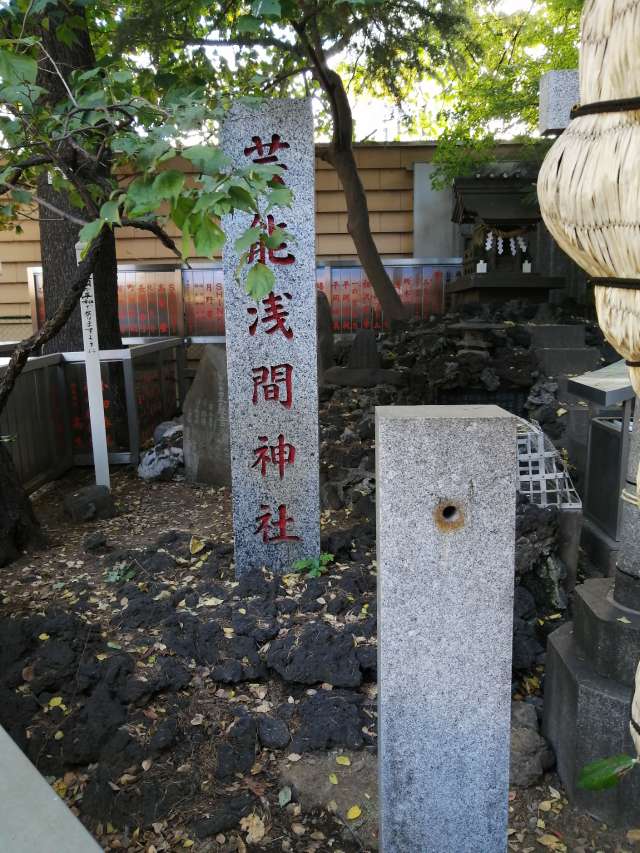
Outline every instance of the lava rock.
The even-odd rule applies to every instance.
[[[217,751],[217,761],[214,776],[221,781],[228,782],[233,780],[236,774],[243,774],[249,772],[255,761],[256,740],[257,732],[256,722],[250,716],[246,715],[239,718],[233,725],[228,733],[225,741],[216,745]]]
[[[64,498],[64,509],[74,522],[83,522],[95,519],[103,520],[115,517],[117,513],[115,504],[109,488],[105,486],[93,485],[81,489],[69,495]]]
[[[546,771],[551,769],[555,763],[555,758],[553,752],[543,737],[535,729],[516,725],[511,728],[510,784],[519,787],[529,787],[538,783]]]
[[[176,742],[178,734],[178,722],[176,717],[170,717],[160,723],[156,731],[150,740],[149,747],[152,753],[157,754],[172,747]]]
[[[353,638],[346,633],[337,631],[330,626],[319,623],[311,623],[297,635],[292,630],[284,637],[273,642],[267,653],[267,665],[278,673],[285,681],[306,684],[313,684],[325,682],[337,687],[358,687],[363,679],[356,653]]]
[[[97,551],[106,546],[107,542],[105,534],[101,531],[95,531],[86,534],[83,539],[83,548],[86,553],[91,553]]]
[[[286,747],[290,740],[290,733],[287,724],[282,720],[264,715],[260,715],[257,719],[257,729],[260,742],[265,748],[272,749],[282,749]]]
[[[236,796],[221,800],[210,816],[200,820],[194,824],[194,833],[198,839],[208,838],[237,827],[241,819],[249,814],[253,808],[255,799],[250,793],[245,792]]]
[[[301,702],[299,713],[299,727],[293,738],[291,748],[293,752],[300,753],[316,750],[326,750],[336,747],[355,749],[360,749],[364,744],[362,732],[363,721],[361,713],[362,698],[357,694],[345,692],[323,691]]]

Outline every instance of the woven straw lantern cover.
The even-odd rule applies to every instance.
[[[542,165],[538,180],[538,195],[543,218],[550,232],[562,249],[593,278],[640,279],[640,103],[639,99],[630,109],[615,111],[606,110],[576,116],[550,149]],[[582,14],[580,61],[580,104],[599,104],[603,108],[602,102],[640,97],[640,0],[587,0]],[[639,364],[629,367],[631,382],[636,394],[640,395],[640,289],[595,285],[594,293],[599,323],[608,341],[627,361]],[[640,721],[640,669],[639,665],[633,707],[634,718]],[[631,728],[636,748],[640,755],[640,736]]]

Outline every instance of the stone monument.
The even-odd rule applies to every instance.
[[[191,481],[218,486],[227,486],[231,484],[231,474],[229,440],[229,417],[227,383],[227,366],[224,346],[213,344],[205,346],[194,380],[183,405],[183,422],[184,426],[183,447],[186,477]]]
[[[317,341],[316,318],[313,119],[310,99],[298,100],[276,100],[256,106],[236,103],[227,114],[221,133],[221,147],[237,167],[246,168],[253,164],[272,163],[281,166],[277,180],[293,191],[292,206],[253,213],[237,212],[224,221],[226,240],[224,254],[226,343],[228,370],[230,436],[236,571],[238,575],[263,565],[285,573],[296,559],[319,555],[319,487]],[[263,263],[275,273],[274,289],[257,303],[245,293],[246,267],[238,272],[240,255],[234,243],[250,227],[260,228],[266,238],[278,224],[295,238],[291,243],[269,249],[262,238],[248,252],[248,265]]]
[[[378,563],[380,840],[383,853],[496,853],[507,849],[516,479],[516,419],[497,406],[453,406],[376,407],[377,554]]]

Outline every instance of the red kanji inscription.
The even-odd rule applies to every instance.
[[[262,504],[260,508],[262,512],[256,519],[257,527],[254,531],[255,535],[261,535],[263,543],[267,544],[272,543],[279,543],[289,541],[299,541],[301,537],[287,533],[287,526],[294,523],[293,517],[287,515],[287,509],[285,504],[279,505],[277,518],[274,519],[273,513],[268,505]]]
[[[281,252],[287,248],[287,243],[283,242],[275,248],[268,248],[265,243],[265,238],[272,235],[276,227],[286,229],[286,222],[281,222],[276,225],[274,215],[268,214],[266,225],[261,219],[258,213],[252,219],[251,228],[261,227],[263,234],[258,241],[252,244],[249,250],[247,263],[252,265],[256,260],[262,263],[266,263],[267,258],[271,263],[279,265],[289,265],[295,263],[295,256],[289,252],[284,256],[275,254]]]
[[[276,295],[272,292],[261,302],[265,306],[264,315],[261,319],[258,315],[258,308],[254,307],[247,308],[247,312],[250,316],[255,317],[249,328],[250,335],[255,336],[259,322],[266,324],[272,324],[264,330],[268,334],[272,334],[279,331],[289,340],[293,338],[293,330],[285,324],[285,320],[289,316],[289,312],[285,310],[282,302],[284,298],[280,295]],[[283,293],[284,297],[289,300],[292,298],[290,293]]]
[[[289,149],[290,147],[289,143],[282,140],[280,135],[274,133],[270,142],[263,142],[260,136],[252,136],[253,145],[244,148],[244,156],[258,155],[252,157],[253,162],[258,163],[268,163],[277,162],[279,158],[276,152],[280,150]],[[280,164],[283,168],[287,168],[284,164]]]
[[[291,408],[293,397],[292,384],[293,366],[289,364],[279,364],[268,367],[264,366],[252,368],[253,378],[253,391],[252,402],[255,406],[259,399],[278,401],[286,409]]]
[[[279,434],[276,445],[268,445],[268,436],[259,436],[258,439],[260,446],[254,450],[256,460],[251,467],[254,468],[260,466],[261,476],[266,477],[267,468],[271,464],[277,466],[280,479],[283,479],[286,465],[293,465],[295,461],[296,448],[292,444],[286,443],[283,434]]]

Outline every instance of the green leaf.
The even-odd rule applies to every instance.
[[[211,257],[224,246],[225,238],[224,233],[220,227],[208,217],[203,217],[202,221],[198,228],[194,231],[193,238],[194,246],[197,254],[206,257]]]
[[[244,188],[237,185],[233,185],[229,187],[229,196],[234,207],[238,209],[243,210],[250,213],[254,213],[256,208],[256,203],[250,192]]]
[[[99,234],[104,226],[104,222],[101,220],[95,220],[83,226],[79,233],[79,242],[84,243],[85,245],[82,252],[82,257],[84,257],[89,249],[90,246],[93,241]]]
[[[141,215],[152,211],[159,205],[163,197],[159,195],[154,185],[154,180],[153,176],[145,176],[136,179],[127,187],[126,200],[127,208],[135,215]]]
[[[580,772],[578,783],[578,787],[588,790],[601,790],[613,787],[619,783],[620,779],[630,771],[638,763],[638,759],[628,755],[618,755],[588,764]]]
[[[11,191],[11,195],[15,201],[21,204],[27,204],[31,202],[32,198],[31,193],[23,189],[16,188]]]
[[[230,161],[226,155],[216,147],[199,145],[184,149],[182,155],[191,162],[199,170],[204,173],[217,173],[229,165]]]
[[[290,802],[292,798],[292,791],[291,787],[287,786],[282,788],[279,792],[278,796],[278,800],[280,807],[284,807]]]
[[[100,209],[100,218],[107,223],[120,223],[119,204],[115,199],[104,203]]]
[[[180,194],[186,178],[185,174],[176,170],[168,170],[158,174],[153,183],[153,190],[161,199],[176,199]]]
[[[275,277],[273,271],[261,262],[257,262],[251,268],[248,273],[245,285],[245,290],[254,300],[259,301],[269,294],[273,287],[275,281]]]
[[[182,231],[184,230],[186,221],[194,210],[194,199],[184,195],[177,197],[171,209],[170,217],[176,226]]]
[[[258,31],[260,27],[260,21],[256,18],[250,15],[243,15],[236,20],[236,28],[239,33],[254,32]]]
[[[268,204],[266,211],[267,213],[273,208],[277,206],[280,207],[284,207],[290,205],[293,199],[293,195],[290,189],[286,187],[281,186],[272,189],[267,196]]]
[[[23,54],[18,54],[4,49],[0,49],[0,77],[5,84],[17,84],[26,82],[31,83],[35,83],[37,71],[37,64],[35,60],[30,57]]]
[[[235,245],[235,249],[240,253],[249,248],[258,241],[262,232],[258,226],[253,228],[249,228],[243,233],[241,237],[236,240]]]
[[[271,234],[268,235],[265,239],[265,245],[270,249],[277,249],[284,243],[293,239],[292,235],[278,226],[275,226]]]

